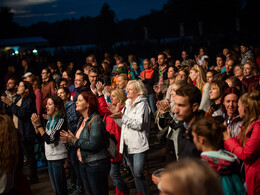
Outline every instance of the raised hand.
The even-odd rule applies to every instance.
[[[103,94],[104,86],[105,85],[101,83],[103,82],[98,81],[96,85],[97,92],[99,96]]]
[[[36,128],[36,126],[40,126],[41,124],[40,117],[35,113],[34,112],[31,116],[31,121],[34,127],[35,126]]]
[[[113,105],[112,103],[108,102],[107,104],[109,111],[113,114],[115,114],[119,112],[119,104],[116,105],[118,106]]]

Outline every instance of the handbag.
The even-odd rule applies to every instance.
[[[117,145],[117,141],[114,134],[109,132],[106,129],[105,134],[106,144],[108,153],[110,158],[116,158],[116,157],[118,153]],[[89,121],[88,125],[88,129],[90,130],[90,126],[92,121],[94,118],[98,118],[100,116],[95,116]],[[104,121],[105,127],[106,125],[106,117]]]

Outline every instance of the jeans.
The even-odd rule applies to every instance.
[[[120,168],[120,163],[118,162],[112,162],[111,164],[110,175],[112,179],[114,184],[118,189],[120,191],[124,191],[127,187],[127,186],[122,176],[121,177]]]
[[[108,177],[110,169],[110,158],[105,158],[107,159],[103,159],[87,163],[80,163],[80,172],[81,176],[84,186],[88,193],[88,195],[108,195],[109,191],[108,184]]]
[[[137,192],[141,192],[144,195],[149,195],[149,184],[144,175],[143,169],[144,167],[146,152],[139,153],[133,154],[128,154],[127,150],[127,146],[125,146],[126,148],[125,152],[125,156],[133,175],[135,180],[135,184],[136,186]]]
[[[155,98],[154,98],[153,94],[148,94],[147,98],[149,105],[151,109],[152,114],[155,120],[155,118],[157,109],[156,104]]]
[[[77,149],[75,147],[71,146],[69,149],[69,158],[71,163],[70,174],[70,183],[73,184],[77,185],[78,186],[83,186],[82,180],[80,174],[79,167],[79,163],[80,163],[77,157]]]
[[[55,195],[66,195],[68,194],[67,189],[67,183],[64,166],[65,159],[60,160],[48,161],[48,169],[50,178]]]

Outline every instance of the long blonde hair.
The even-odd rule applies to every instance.
[[[9,173],[10,172],[15,171],[18,163],[18,157],[19,153],[18,142],[18,137],[17,130],[16,130],[12,121],[8,115],[4,115],[0,114],[0,170],[5,173]]]
[[[259,119],[260,119],[260,92],[256,90],[254,90],[249,93],[246,93],[242,95],[240,99],[242,104],[245,106],[246,112],[244,122],[244,127],[241,131],[239,137],[239,139],[244,147],[246,140],[246,134],[250,127],[252,123]]]
[[[127,98],[126,99],[126,94],[123,89],[117,88],[111,90],[111,95],[113,91],[114,95],[115,94],[119,101],[119,105],[123,107],[125,106],[125,102]]]
[[[193,70],[199,73],[199,74],[196,80],[196,87],[198,87],[203,94],[204,87],[206,82],[206,75],[205,71],[203,67],[196,64],[189,70]]]

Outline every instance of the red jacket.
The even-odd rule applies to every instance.
[[[99,112],[102,117],[103,115],[103,120],[106,124],[106,130],[114,134],[117,141],[117,145],[118,153],[116,158],[114,159],[110,159],[112,163],[113,162],[121,162],[122,160],[123,155],[119,153],[120,139],[121,133],[121,129],[116,123],[110,116],[112,114],[108,109],[107,104],[104,98],[104,96],[100,96],[98,99],[99,107]],[[122,108],[121,106],[120,111]]]
[[[148,69],[144,70],[139,74],[146,79],[152,79],[152,74],[153,76],[154,70],[152,69]]]
[[[255,89],[256,89],[259,84],[259,78],[255,76],[253,76],[249,78],[243,78],[241,82],[245,85],[248,91],[249,92],[250,92]]]
[[[246,134],[246,142],[244,147],[241,146],[238,141],[237,137],[235,138],[230,138],[224,142],[225,149],[226,149],[235,154],[240,160],[244,161],[245,168],[245,172],[247,191],[248,195],[253,195],[260,194],[260,120],[256,120],[258,121],[253,122],[250,127],[247,133]]]

